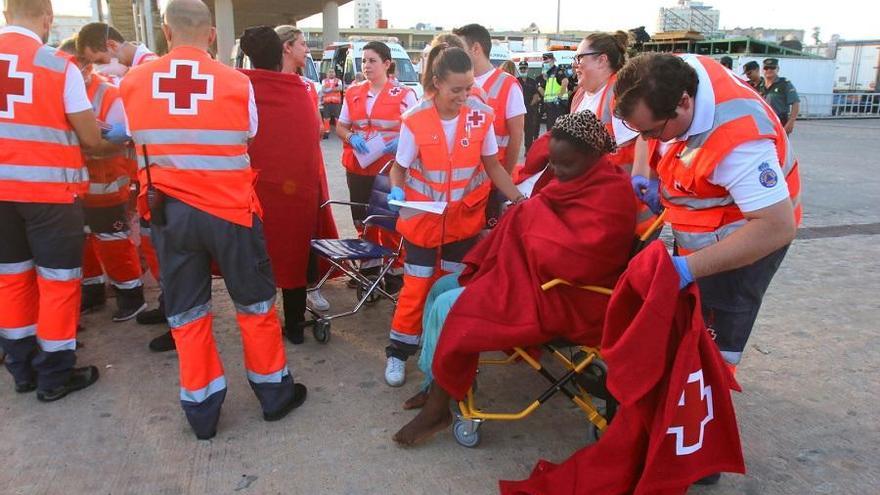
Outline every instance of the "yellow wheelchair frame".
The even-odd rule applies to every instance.
[[[482,359],[478,362],[482,366],[502,366],[514,364],[520,359],[550,382],[551,386],[525,408],[515,413],[485,412],[477,406],[475,398],[476,380],[463,401],[458,402],[459,410],[453,424],[453,433],[457,442],[464,447],[473,448],[479,445],[481,438],[480,426],[486,421],[512,421],[526,418],[558,392],[563,393],[584,413],[589,424],[589,433],[593,440],[597,440],[608,424],[616,409],[616,402],[608,394],[605,399],[606,409],[604,413],[595,405],[593,396],[575,380],[589,370],[604,382],[608,370],[598,349],[586,346],[575,346],[568,343],[551,343],[542,346],[567,369],[566,373],[558,378],[525,350],[517,347],[513,348],[513,353],[505,359]],[[559,277],[541,285],[541,290],[546,291],[560,285],[566,285],[610,296],[613,290],[604,287],[576,285]],[[637,253],[654,235],[662,225],[665,214],[661,213],[647,231],[639,237],[633,252]],[[570,359],[560,351],[558,347],[576,347],[577,351]]]

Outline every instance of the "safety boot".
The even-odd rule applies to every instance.
[[[121,322],[129,320],[136,317],[140,313],[146,309],[147,305],[144,299],[143,292],[143,286],[139,286],[131,289],[121,289],[115,286],[117,305],[117,309],[112,316],[112,320],[116,322]]]
[[[104,306],[106,299],[105,287],[103,283],[97,284],[82,285],[81,314],[87,314],[97,310]]]
[[[137,323],[143,325],[148,325],[163,324],[167,323],[167,319],[165,313],[164,296],[161,292],[158,301],[158,308],[150,310],[146,310],[138,314],[136,318]]]

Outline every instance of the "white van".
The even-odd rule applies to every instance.
[[[353,83],[357,74],[361,73],[361,64],[363,53],[363,47],[370,41],[380,41],[386,44],[389,48],[396,67],[396,76],[401,84],[411,88],[415,91],[417,98],[421,98],[423,94],[423,89],[419,81],[419,74],[415,69],[406,51],[398,42],[385,39],[373,39],[359,38],[360,39],[333,43],[326,50],[321,66],[322,72],[331,68],[335,68],[338,77],[340,74],[345,87]],[[332,49],[332,56],[327,56]]]
[[[253,68],[250,60],[240,48],[239,40],[236,40],[233,50],[233,59],[235,68],[247,69],[251,69]],[[313,82],[321,83],[316,69],[316,65],[310,54],[307,54],[306,64],[303,70],[303,76]]]
[[[506,61],[511,59],[509,49],[505,46],[493,42],[489,57],[491,62],[493,66],[497,68]]]

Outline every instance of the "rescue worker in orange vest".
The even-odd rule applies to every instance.
[[[6,353],[5,365],[13,376],[16,391],[20,393],[36,390],[40,401],[53,401],[91,385],[98,379],[98,369],[93,366],[75,368],[76,336],[80,310],[84,219],[79,197],[87,190],[88,173],[83,164],[81,148],[88,153],[103,154],[119,148],[103,140],[80,73],[69,57],[45,45],[53,22],[53,10],[50,0],[7,0],[4,14],[8,25],[0,30],[0,306],[0,345]]]
[[[226,392],[226,379],[212,333],[211,292],[211,261],[217,262],[235,306],[236,317],[241,330],[248,380],[262,407],[264,420],[280,420],[305,400],[307,387],[295,382],[287,366],[275,304],[276,290],[262,232],[259,205],[253,188],[254,176],[247,153],[248,140],[256,135],[258,125],[252,86],[244,75],[213,60],[206,50],[217,39],[210,11],[201,0],[173,0],[166,6],[163,29],[171,51],[165,56],[129,72],[120,88],[138,158],[141,191],[138,205],[150,215],[159,259],[169,324],[178,352],[180,367],[180,402],[197,439],[213,438]]]
[[[393,157],[397,147],[402,115],[406,110],[415,106],[417,102],[415,94],[410,88],[392,84],[388,78],[388,70],[392,61],[390,48],[382,42],[372,40],[363,47],[362,71],[366,79],[364,83],[351,86],[346,92],[345,99],[336,129],[337,135],[344,141],[342,161],[345,168],[350,200],[356,203],[369,203],[375,177]],[[396,251],[401,238],[379,229],[369,229],[366,234],[370,240]],[[382,139],[384,143],[383,155],[370,163],[362,163],[356,154],[366,154],[368,150],[367,141],[371,139]],[[361,274],[372,276],[379,272],[380,260],[367,260],[361,264]],[[363,228],[363,220],[366,216],[366,208],[352,207],[351,212],[353,222],[360,232]],[[399,276],[386,275],[386,291],[393,294],[399,291],[402,282]]]
[[[83,266],[83,292],[81,311],[88,312],[105,304],[105,271],[116,292],[117,310],[113,315],[113,321],[127,321],[146,309],[143,293],[142,273],[140,259],[135,245],[131,239],[127,206],[131,195],[130,181],[136,178],[136,163],[128,152],[131,148],[125,147],[112,156],[95,157],[85,156],[90,179],[89,188],[84,198],[86,226]],[[85,81],[88,96],[98,121],[106,126],[124,126],[124,113],[118,89],[105,78],[93,72],[93,65],[80,58],[75,59]],[[71,38],[61,43],[58,50],[76,57],[75,39]]]
[[[498,150],[497,158],[511,176],[520,157],[524,136],[525,116],[527,112],[521,87],[515,77],[493,66],[489,58],[492,45],[490,32],[480,24],[469,24],[452,31],[463,40],[474,67],[475,85],[483,91],[483,99],[493,109],[495,116],[494,127]],[[497,224],[504,198],[493,188],[487,211],[487,225],[491,227]]]
[[[485,224],[485,211],[492,183],[512,202],[525,200],[497,158],[497,146],[493,125],[494,115],[492,109],[470,94],[474,84],[473,67],[467,52],[459,48],[440,44],[431,49],[428,60],[431,77],[425,93],[431,96],[406,113],[401,128],[400,141],[391,175],[392,190],[388,198],[400,201],[434,201],[447,203],[442,214],[403,210],[396,226],[403,237],[406,250],[404,282],[393,319],[386,361],[385,380],[391,386],[401,386],[405,381],[405,362],[419,348],[425,300],[432,285],[441,275],[462,271],[461,261],[476,241]]]
[[[339,117],[343,100],[343,85],[341,80],[336,77],[336,72],[331,69],[328,74],[328,77],[322,81],[321,94],[322,107],[323,129],[323,138],[328,140],[331,127],[335,128]]]
[[[772,109],[747,85],[713,59],[696,55],[644,54],[629,61],[617,75],[615,113],[645,138],[657,140],[661,157],[656,166],[661,201],[674,234],[677,255],[673,259],[683,287],[695,281],[700,288],[704,319],[724,359],[734,371],[741,358],[767,289],[794,238],[801,218],[799,169],[785,131]],[[650,202],[657,189],[642,186],[642,199]],[[717,483],[717,475],[707,478],[704,483]],[[644,176],[650,171],[636,171]]]

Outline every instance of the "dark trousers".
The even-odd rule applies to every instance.
[[[368,204],[370,199],[375,178],[374,176],[360,175],[346,172],[346,177],[349,193],[350,202]],[[367,207],[351,207],[351,216],[356,228],[361,229],[363,222],[367,215]]]
[[[538,106],[529,107],[525,117],[524,128],[524,144],[527,152],[531,145],[538,136],[540,130],[540,126]]]
[[[559,102],[557,103],[546,103],[545,105],[547,121],[546,124],[547,131],[551,130],[555,123],[558,118],[559,117],[567,113],[567,102]]]
[[[67,382],[75,362],[76,328],[79,320],[84,234],[84,213],[79,201],[69,204],[0,202],[0,344],[6,353],[5,365],[17,383],[36,383],[40,390],[50,390]]]

